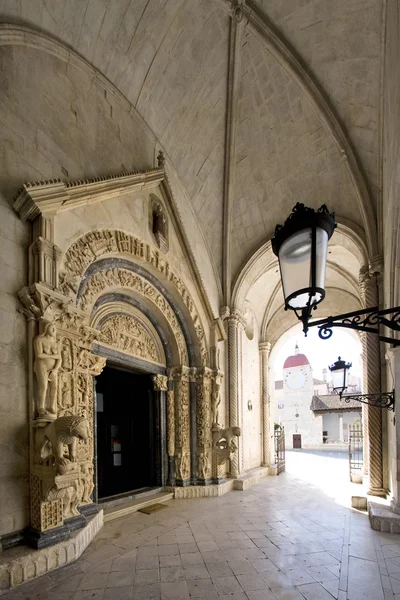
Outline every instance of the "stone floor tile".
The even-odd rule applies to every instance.
[[[237,592],[239,593],[227,594],[220,594],[217,596],[219,600],[248,600],[248,595],[244,592]]]
[[[338,596],[339,590],[339,581],[338,579],[336,580],[326,581],[320,582],[323,587],[335,598],[339,597]]]
[[[264,572],[260,572],[259,575],[271,589],[282,587],[290,587],[291,585],[290,581],[283,572],[279,571],[274,572],[270,571],[266,571]]]
[[[208,579],[209,577],[209,573],[206,567],[202,565],[196,565],[192,566],[184,567],[184,576],[186,580]]]
[[[196,543],[192,542],[193,543],[178,543],[179,551],[182,554],[190,553],[199,551],[198,547]]]
[[[264,557],[263,559],[254,559],[250,561],[250,563],[254,568],[257,572],[261,572],[271,570],[276,570],[276,568],[272,561]]]
[[[217,577],[226,577],[233,576],[233,572],[228,563],[220,562],[216,563],[211,563],[206,565],[206,566],[211,578]]]
[[[305,567],[305,570],[314,580],[319,582],[332,580],[336,580],[337,576],[335,575],[324,566],[320,565],[319,566]]]
[[[250,536],[248,535],[243,531],[233,531],[235,532],[231,532],[230,535],[231,539],[236,540],[245,540],[249,539]]]
[[[195,533],[194,536],[196,543],[203,542],[210,542],[214,541],[212,535],[209,533]]]
[[[240,585],[245,592],[252,591],[265,590],[269,590],[269,587],[263,579],[259,575],[255,574],[247,574],[243,575],[237,575],[237,579]]]
[[[215,536],[215,540],[217,545],[220,550],[230,549],[234,550],[238,550],[238,547],[235,540],[230,539],[223,539],[216,537]]]
[[[138,558],[159,556],[158,555],[158,548],[156,544],[154,545],[146,546],[146,545],[138,547],[137,552],[137,556]]]
[[[203,558],[205,563],[218,562],[225,562],[225,558],[222,553],[223,552],[217,551],[208,551],[206,552],[202,552],[201,554]]]
[[[306,571],[300,568],[295,568],[291,569],[287,569],[281,570],[289,580],[291,585],[295,586],[309,583],[313,583],[317,580]],[[332,579],[336,577],[332,574]]]
[[[201,552],[215,551],[219,551],[219,548],[215,542],[216,541],[211,541],[203,542],[199,541],[197,544],[200,551]]]
[[[79,590],[104,589],[106,586],[108,578],[108,573],[91,573],[84,575],[79,585]]]
[[[108,578],[106,588],[116,587],[121,587],[131,585],[133,585],[134,577],[135,573],[131,570],[129,571],[119,571],[111,572]],[[138,573],[142,573],[145,571],[138,571]]]
[[[130,596],[125,599],[128,600],[160,600],[161,596],[161,584],[155,583],[156,584],[138,585],[134,585],[133,588],[130,588]],[[119,597],[118,598],[114,596],[108,600],[126,600]]]
[[[107,588],[104,592],[102,600],[132,600],[133,596],[132,595],[132,586],[126,586],[124,587],[119,587],[116,591],[116,588]],[[144,600],[144,598],[139,599]],[[88,599],[89,600],[89,596]]]
[[[160,568],[161,567],[166,567],[181,566],[182,564],[182,560],[180,555],[166,555],[168,556],[163,556],[159,557]]]
[[[209,600],[215,596],[216,600],[218,597],[216,591],[211,579],[209,577],[208,579],[188,580],[187,584],[190,597],[200,598],[201,597],[205,597]]]
[[[265,557],[265,555],[263,551],[259,549],[255,548],[250,548],[248,549],[242,549],[242,553],[247,559],[252,560],[261,559]]]
[[[159,560],[158,556],[151,556],[139,557],[139,555],[136,561],[136,570],[140,570],[144,569],[146,570],[151,569],[158,568],[159,564]]]
[[[301,594],[306,600],[332,600],[332,595],[322,586],[318,583],[312,583],[314,584],[309,584],[298,586],[298,590]],[[361,600],[361,595],[359,599]],[[356,597],[353,599],[356,600]]]
[[[104,596],[105,590],[103,589],[98,589],[96,590],[84,590],[76,592],[72,597],[72,600],[102,600]],[[53,600],[67,600],[57,591],[53,597]]]
[[[178,554],[179,551],[178,544],[168,544],[170,545],[166,545],[158,546],[158,556],[173,555]]]
[[[212,577],[212,580],[217,591],[218,595],[227,594],[231,594],[241,592],[243,591],[236,577],[232,576],[228,577]]]
[[[153,568],[155,569],[151,569],[145,570],[146,569],[136,571],[134,575],[134,584],[136,585],[151,584],[156,583],[160,581],[160,572],[158,568]]]
[[[294,587],[284,587],[282,588],[275,588],[272,592],[274,600],[304,600],[304,596],[302,596],[298,590]],[[254,600],[250,597],[249,598],[250,600]]]
[[[357,600],[362,597],[369,600],[383,600],[384,598],[383,590],[380,577],[378,564],[374,562],[353,557],[349,557],[348,588],[348,596],[350,600]]]
[[[189,593],[187,585],[185,581],[180,581],[172,583],[161,583],[161,600],[189,600]],[[144,600],[141,597],[140,600]]]
[[[120,571],[135,570],[136,558],[125,557],[124,555],[114,560],[111,567],[111,571]]]
[[[173,582],[177,581],[184,580],[184,574],[185,572],[183,567],[177,566],[179,567],[168,567],[160,569],[160,578],[161,582]]]
[[[200,552],[195,552],[193,553],[181,554],[181,557],[182,565],[186,566],[200,564],[204,564],[204,560],[203,557]]]
[[[239,539],[237,540],[236,541],[237,547],[240,549],[254,549],[257,547],[256,546],[252,540],[248,539]]]
[[[256,571],[252,565],[248,560],[243,559],[241,560],[229,561],[229,565],[233,572],[236,576],[238,575],[249,574],[256,575]]]
[[[191,533],[183,534],[178,534],[176,531],[176,540],[178,544],[193,543],[195,543],[195,539],[193,535]]]

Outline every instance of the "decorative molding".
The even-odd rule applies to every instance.
[[[154,188],[160,185],[164,178],[164,169],[157,168],[146,171],[123,173],[69,182],[64,182],[60,179],[48,180],[33,183],[29,182],[24,184],[17,193],[14,200],[14,207],[22,220],[34,221],[40,214],[46,217],[53,216],[62,212],[141,190]]]
[[[126,314],[114,314],[102,320],[100,327],[99,342],[103,343],[144,360],[156,362],[160,364],[165,360],[160,353],[160,346],[143,323],[132,315]]]
[[[168,389],[168,377],[164,375],[160,374],[159,374],[152,376],[153,385],[153,389],[156,391],[167,391]]]

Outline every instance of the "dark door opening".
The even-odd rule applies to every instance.
[[[301,449],[301,434],[293,434],[293,448],[296,449]]]
[[[98,488],[98,498],[103,499],[143,488],[157,486],[156,459],[161,447],[155,433],[159,430],[151,378],[149,374],[138,374],[106,366],[101,374],[96,378],[97,458]]]

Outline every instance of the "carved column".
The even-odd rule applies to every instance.
[[[174,396],[173,381],[169,380],[168,382],[167,401],[167,444],[168,466],[168,475],[167,484],[171,486],[175,486],[175,407]]]
[[[362,413],[363,435],[363,473],[368,476],[369,450],[369,444],[368,421],[368,408],[366,404],[362,404]],[[360,338],[362,346],[362,392],[367,394],[368,384],[367,354],[367,341],[365,333],[361,333]]]
[[[228,318],[228,356],[229,366],[228,370],[229,376],[229,423],[230,427],[235,427],[239,426],[240,407],[239,379],[240,352],[239,337],[241,334],[241,328],[243,324],[243,318],[238,310],[233,310]],[[239,448],[231,455],[230,466],[230,476],[237,477],[239,473],[239,461],[240,441]]]
[[[212,425],[211,430],[212,440],[217,439],[221,427],[219,423],[220,420],[219,409],[221,399],[220,392],[223,379],[223,373],[217,370],[214,373],[212,384],[211,405],[211,419]],[[218,451],[213,442],[212,447],[212,483],[217,484],[224,482],[225,470],[225,462],[219,461]]]
[[[382,440],[382,410],[371,406],[367,406],[368,452],[368,462],[369,484],[368,494],[378,496],[386,496],[386,491],[383,487],[383,463]],[[366,363],[367,375],[366,379],[367,387],[366,393],[375,393],[381,391],[380,347],[379,338],[376,334],[365,334],[366,342]],[[366,269],[361,270],[361,294],[366,307],[373,307],[379,305],[377,274],[371,273]]]
[[[175,467],[176,485],[181,486],[186,486],[190,484],[190,426],[189,403],[189,382],[190,368],[182,366],[172,370],[172,376],[174,380],[175,419]]]
[[[263,444],[262,461],[263,466],[269,466],[270,460],[270,410],[269,387],[269,355],[271,346],[270,342],[264,342],[259,344],[259,355],[261,375],[261,394],[262,416],[262,440]]]
[[[156,471],[158,484],[164,486],[167,480],[167,473],[170,469],[166,463],[166,431],[165,396],[168,389],[168,377],[161,374],[152,375],[153,389],[156,396],[156,420],[157,436],[160,442],[159,447],[160,451],[156,453]]]
[[[212,373],[211,369],[204,368],[197,373],[196,390],[196,422],[197,444],[197,474],[199,485],[208,485],[211,481],[211,409]]]

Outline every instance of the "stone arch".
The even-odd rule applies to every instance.
[[[74,299],[81,308],[87,309],[87,295],[96,300],[90,290],[96,280],[96,285],[102,287],[102,292],[106,290],[96,272],[121,269],[119,282],[114,278],[114,284],[109,286],[109,290],[134,289],[137,294],[153,299],[155,304],[159,307],[163,304],[171,326],[181,344],[181,354],[185,356],[182,339],[186,342],[188,357],[182,364],[190,364],[190,366],[208,366],[209,357],[204,330],[196,307],[186,286],[180,276],[175,273],[170,264],[159,251],[149,244],[132,235],[119,230],[95,230],[85,234],[73,242],[62,256],[59,279],[59,288],[62,293]],[[89,283],[89,292],[85,289]]]

